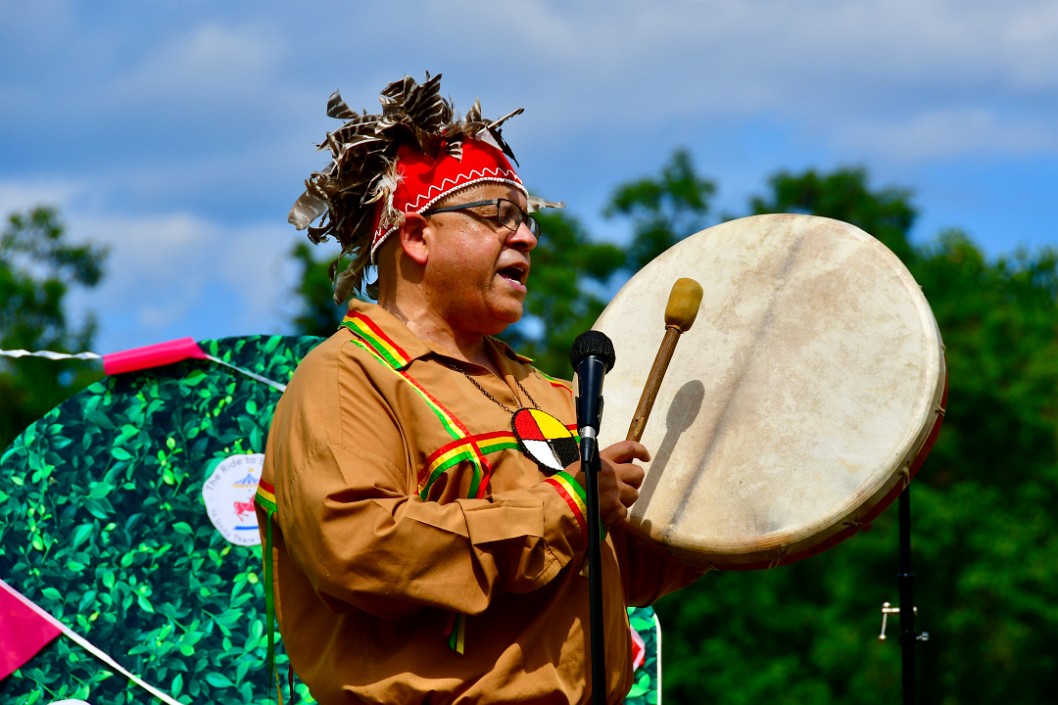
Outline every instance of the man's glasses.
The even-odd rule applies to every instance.
[[[524,222],[535,237],[540,238],[540,227],[538,221],[524,210],[516,203],[504,198],[493,199],[430,209],[423,211],[422,215],[430,215],[438,213],[460,211],[479,207],[496,206],[496,214],[487,217],[494,219],[506,228],[512,231],[517,231],[520,226]]]

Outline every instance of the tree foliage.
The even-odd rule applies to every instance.
[[[333,288],[328,270],[331,262],[322,260],[317,257],[313,247],[307,242],[301,241],[294,246],[291,253],[300,268],[301,275],[293,292],[299,308],[292,321],[295,331],[302,335],[328,336],[334,332],[344,313],[345,307],[336,305],[333,301]]]
[[[750,209],[753,214],[776,213],[805,213],[832,218],[856,225],[882,242],[907,265],[914,257],[914,249],[909,239],[909,232],[918,213],[910,202],[911,191],[895,187],[871,190],[865,168],[850,167],[823,174],[811,169],[799,174],[782,171],[769,178],[770,194],[750,198]]]
[[[1058,642],[1058,546],[1053,533],[1053,510],[1058,493],[1058,322],[1058,251],[1049,248],[1032,253],[1021,249],[990,263],[964,233],[949,230],[921,250],[919,263],[913,270],[931,302],[946,340],[951,387],[945,427],[918,490],[916,548],[924,578],[920,603],[934,613],[929,648],[923,650],[924,671],[932,678],[923,688],[937,702],[1042,702],[1049,699],[1054,681],[1049,656]]]
[[[520,352],[533,358],[536,366],[555,376],[567,378],[572,375],[569,359],[569,352],[577,336],[590,328],[606,304],[605,289],[613,277],[625,267],[625,254],[616,244],[594,241],[577,220],[559,211],[538,213],[543,235],[532,255],[532,269],[529,281],[530,293],[526,303],[526,318],[503,335]]]
[[[662,167],[658,177],[645,177],[617,186],[605,211],[606,216],[629,218],[633,227],[633,239],[627,251],[628,261],[625,272],[630,276],[677,242],[707,226],[710,212],[710,200],[716,190],[713,182],[698,175],[690,153],[684,149],[678,149]]]
[[[102,278],[106,250],[93,244],[70,244],[56,211],[48,207],[37,207],[27,211],[9,214],[0,237],[0,348],[77,352],[90,348],[96,328],[95,320],[89,316],[80,321],[68,321],[66,312],[72,287],[95,287]],[[17,369],[0,360],[0,422],[0,449],[4,448],[23,428],[99,374],[86,373],[83,363],[69,364],[25,357],[17,361]]]
[[[538,367],[558,376],[570,376],[568,353],[579,334],[591,328],[615,289],[655,257],[684,237],[705,227],[715,186],[712,182],[699,176],[688,151],[678,150],[663,166],[658,177],[647,176],[617,187],[605,212],[606,217],[628,219],[632,227],[631,241],[624,247],[594,238],[574,219],[559,212],[539,214],[544,234],[532,256],[533,266],[527,303],[528,321],[512,328],[507,337],[517,347],[533,357]]]

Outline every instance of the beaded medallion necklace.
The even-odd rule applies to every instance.
[[[499,400],[481,385],[471,374],[461,367],[448,362],[442,362],[445,366],[460,373],[484,396],[506,412],[511,414],[511,429],[522,453],[536,463],[544,473],[549,475],[562,470],[570,464],[579,459],[579,448],[575,436],[558,418],[543,410],[519,380],[515,379],[515,383],[531,404],[532,408],[523,406],[513,409]]]

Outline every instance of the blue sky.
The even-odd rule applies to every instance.
[[[108,352],[185,336],[200,338],[289,331],[294,273],[286,253],[302,237],[285,220],[304,178],[326,160],[314,147],[336,123],[323,115],[328,94],[338,88],[352,107],[375,109],[380,88],[405,74],[444,73],[443,90],[464,111],[479,96],[486,115],[499,116],[518,106],[527,110],[504,128],[530,188],[547,198],[560,200],[597,235],[621,239],[622,225],[603,220],[599,212],[617,183],[655,173],[675,147],[688,147],[701,173],[719,184],[715,211],[740,214],[774,171],[863,165],[875,185],[911,188],[921,215],[914,236],[928,242],[943,228],[960,227],[993,258],[1024,247],[1057,246],[1055,186],[1058,182],[1058,4],[1044,0],[798,0],[654,0],[560,0],[405,2],[193,0],[120,1],[0,0],[0,213],[44,203],[57,205],[72,237],[110,245],[109,272],[99,289],[78,295],[70,314],[95,311],[101,326],[96,352]]]

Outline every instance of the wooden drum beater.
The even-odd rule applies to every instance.
[[[629,440],[640,441],[653,405],[681,334],[689,330],[697,317],[703,294],[703,289],[697,281],[689,278],[680,278],[673,284],[665,311],[665,320],[666,330],[645,385],[626,437]]]

